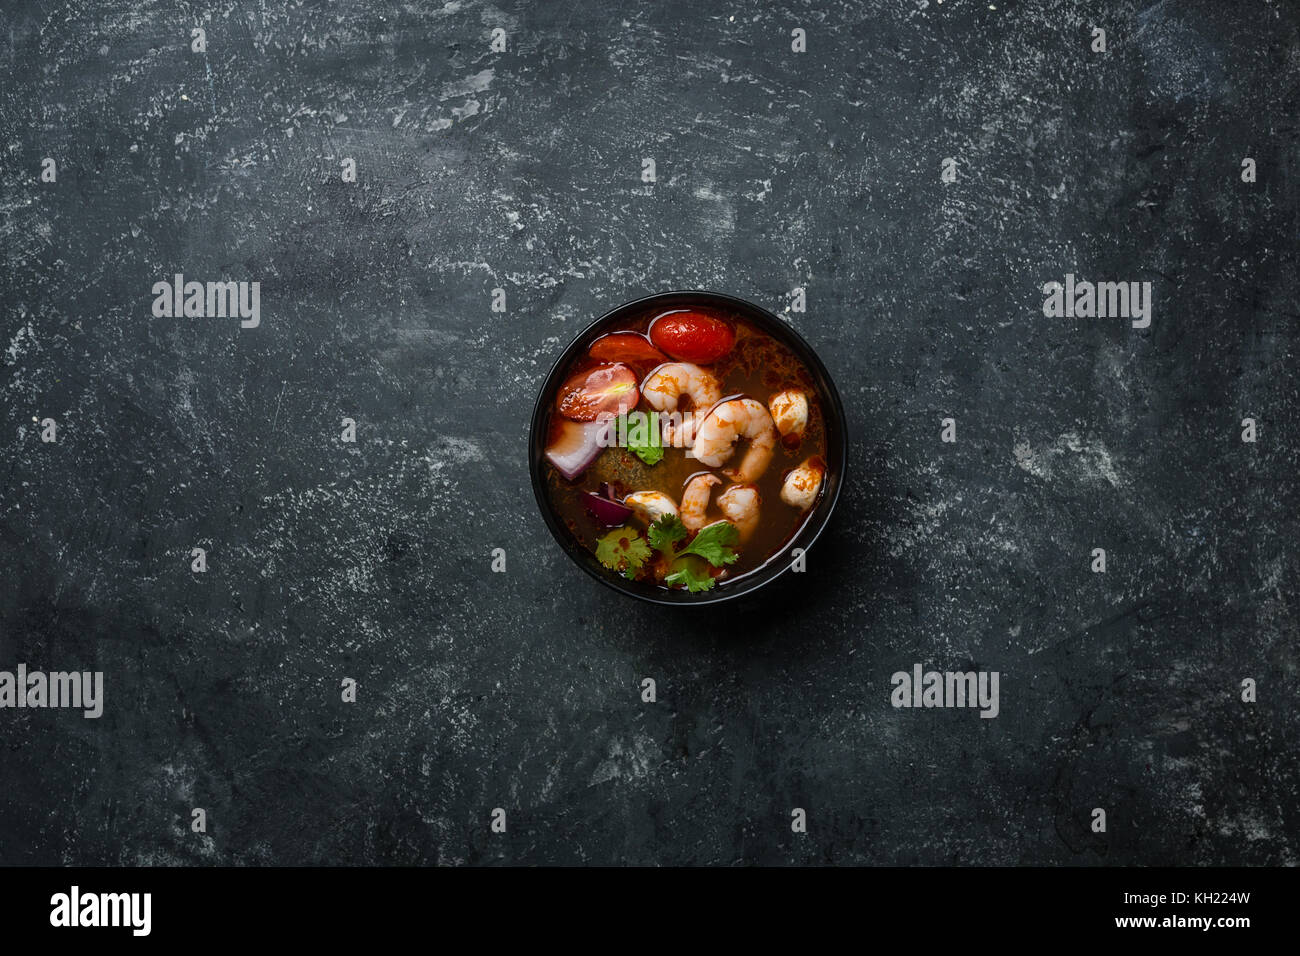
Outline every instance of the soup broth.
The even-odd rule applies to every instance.
[[[703,591],[732,582],[764,565],[791,540],[814,508],[825,486],[826,436],[822,402],[813,377],[791,349],[740,314],[712,307],[657,308],[612,326],[559,376],[560,388],[549,399],[545,487],[552,508],[574,539],[612,573],[655,586]],[[638,433],[638,412],[645,417]]]

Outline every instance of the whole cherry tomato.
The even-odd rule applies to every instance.
[[[652,322],[649,331],[650,339],[659,349],[675,359],[700,364],[707,364],[717,361],[730,351],[735,341],[735,332],[731,325],[718,317],[694,310],[682,310],[663,314]]]

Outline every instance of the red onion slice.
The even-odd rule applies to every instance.
[[[620,503],[601,496],[595,493],[587,492],[585,499],[585,504],[589,512],[601,523],[609,527],[613,527],[624,524],[633,514],[632,509]]]
[[[609,421],[587,422],[583,423],[562,419],[558,438],[545,451],[546,458],[566,479],[572,481],[582,474],[595,460],[604,449],[600,437],[609,427]]]

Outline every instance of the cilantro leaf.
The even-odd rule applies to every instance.
[[[692,593],[709,590],[715,585],[716,581],[707,571],[707,565],[698,559],[679,560],[673,565],[674,571],[665,577],[665,583],[669,585],[683,584]]]
[[[650,524],[648,535],[650,545],[658,551],[669,570],[663,581],[669,586],[682,585],[692,592],[707,591],[717,583],[708,566],[721,568],[736,561],[739,556],[731,546],[737,543],[739,535],[734,525],[726,521],[715,522],[700,530],[691,542],[679,551],[675,547],[687,539],[690,533],[678,515],[667,514]]]
[[[658,550],[669,560],[673,557],[673,545],[688,536],[688,530],[676,514],[665,514],[650,525],[648,535],[651,546]]]
[[[662,460],[664,453],[661,442],[658,415],[649,415],[640,411],[633,411],[619,416],[617,425],[618,433],[618,444],[629,449],[647,465],[653,465]]]
[[[595,552],[597,558],[603,566],[618,571],[630,579],[634,578],[637,570],[650,558],[651,552],[644,539],[637,532],[626,527],[621,527],[609,532],[597,541]]]
[[[695,554],[703,558],[715,567],[720,567],[735,562],[739,556],[731,546],[738,542],[739,534],[734,525],[726,521],[717,521],[701,529],[691,543],[679,553],[680,555]]]

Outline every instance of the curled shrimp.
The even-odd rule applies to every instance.
[[[769,401],[769,410],[776,428],[787,444],[797,445],[807,425],[809,411],[807,397],[800,389],[785,389],[773,395]]]
[[[810,508],[818,496],[826,469],[824,461],[818,456],[814,455],[790,472],[784,481],[780,495],[782,501],[791,506],[803,510]]]
[[[644,517],[652,524],[665,515],[678,516],[678,508],[675,502],[667,495],[657,491],[638,491],[626,496],[623,501],[625,505]]]
[[[683,493],[680,509],[680,518],[687,529],[693,531],[700,530],[706,523],[706,515],[713,486],[721,483],[721,479],[708,472],[695,475],[688,482]]]
[[[760,513],[761,497],[757,488],[752,484],[732,484],[717,497],[717,503],[726,519],[736,526],[741,542],[746,541],[753,533],[758,523]]]
[[[749,440],[749,447],[738,468],[722,470],[724,474],[735,481],[745,483],[756,481],[765,472],[773,455],[777,434],[770,413],[760,402],[749,398],[735,398],[723,402],[712,409],[697,429],[693,449],[694,457],[709,467],[719,467],[733,456],[735,442],[741,438]]]
[[[671,413],[663,419],[662,430],[662,442],[667,447],[678,447],[688,449],[693,448],[696,431],[702,419],[690,414],[683,416],[679,413]]]
[[[671,447],[691,447],[694,439],[696,418],[722,397],[721,386],[717,378],[708,371],[690,363],[672,362],[661,364],[648,374],[641,386],[642,395],[655,410],[673,416],[664,422],[663,435],[665,443]],[[689,397],[695,415],[684,422],[676,415],[682,394]]]

